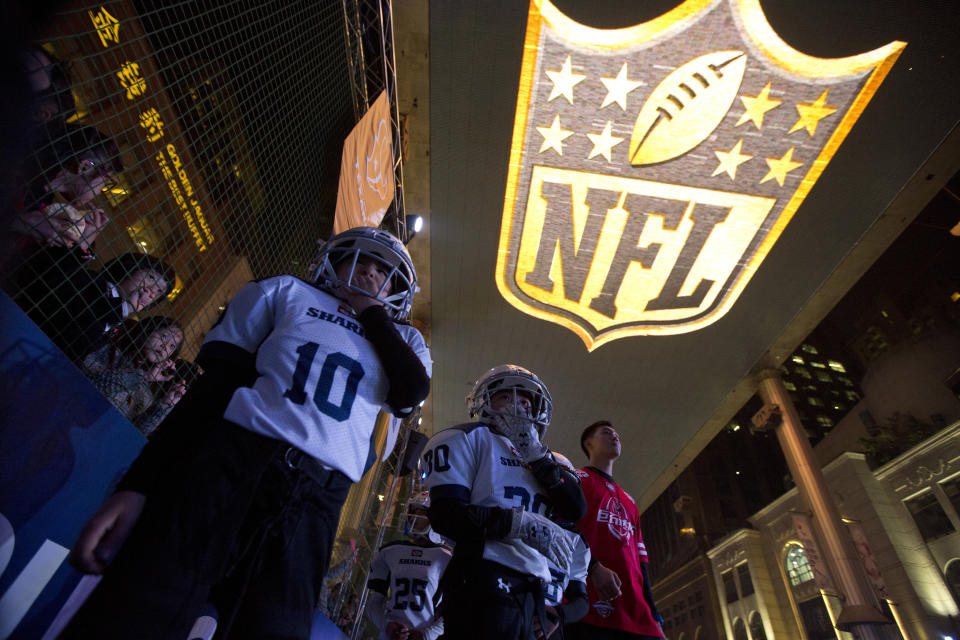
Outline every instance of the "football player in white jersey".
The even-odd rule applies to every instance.
[[[333,236],[318,253],[319,270],[314,284],[286,275],[249,283],[238,292],[204,340],[196,361],[206,372],[174,408],[107,501],[84,528],[71,553],[71,563],[81,571],[105,576],[67,631],[66,638],[183,638],[208,600],[219,608],[218,638],[309,638],[314,606],[328,563],[341,507],[351,484],[357,482],[376,457],[373,443],[374,421],[381,408],[404,416],[428,395],[431,364],[428,348],[418,331],[403,322],[417,289],[415,270],[405,247],[389,233],[375,228],[356,228]]]
[[[439,543],[439,537],[432,531],[428,516],[429,492],[422,492],[409,501],[405,531],[409,539],[393,541],[381,547],[372,560],[368,580],[369,596],[366,611],[381,633],[380,640],[436,640],[444,631],[443,620],[436,609],[440,598],[439,583],[452,555],[448,548]]]
[[[573,543],[571,535],[547,516],[558,516],[571,522],[584,512],[585,503],[576,475],[559,465],[541,441],[552,416],[552,401],[545,385],[531,372],[516,365],[501,365],[486,372],[476,383],[467,400],[470,416],[477,421],[440,431],[428,443],[421,459],[431,497],[430,518],[433,528],[456,542],[454,557],[444,579],[443,613],[447,637],[458,639],[527,640],[533,638],[533,618],[545,621],[544,584],[551,582],[550,562],[566,571],[570,568]]]
[[[591,555],[588,543],[573,523],[557,518],[553,518],[557,523],[569,532],[573,543],[573,551],[569,568],[563,569],[550,561],[549,566],[552,579],[545,587],[546,615],[546,626],[541,628],[539,620],[534,620],[536,639],[562,640],[564,625],[579,621],[589,611],[589,602],[586,589],[586,578]],[[553,458],[571,473],[575,473],[575,469],[567,457],[557,452],[552,452]]]

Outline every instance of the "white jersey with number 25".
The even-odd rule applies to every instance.
[[[386,597],[384,604],[385,621],[397,621],[412,629],[423,629],[435,622],[437,598],[440,580],[451,558],[451,552],[445,547],[438,545],[421,546],[404,541],[396,541],[383,546],[374,557],[370,567],[368,584],[379,589]],[[384,630],[381,634],[381,640],[389,640]]]

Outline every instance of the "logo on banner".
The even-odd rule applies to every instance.
[[[385,90],[373,103],[345,140],[342,153],[338,192],[334,223],[334,233],[360,226],[378,226],[393,200],[395,189],[392,147],[393,142],[389,100]]]
[[[869,101],[904,46],[900,41],[861,55],[839,59],[816,59],[792,49],[768,26],[757,0],[690,0],[651,22],[620,30],[593,29],[572,21],[546,0],[531,1],[498,254],[497,282],[502,295],[521,311],[572,329],[591,350],[610,340],[635,335],[674,334],[698,330],[718,320],[731,308]]]

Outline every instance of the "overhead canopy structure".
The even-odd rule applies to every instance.
[[[434,429],[467,421],[463,398],[485,368],[508,362],[531,368],[550,386],[556,408],[547,443],[580,464],[579,435],[585,425],[602,417],[615,423],[625,443],[617,478],[646,506],[753,394],[752,373],[784,359],[957,169],[960,85],[953,79],[960,51],[954,29],[958,4],[739,0],[536,2],[474,0],[430,5],[430,152],[433,396]]]

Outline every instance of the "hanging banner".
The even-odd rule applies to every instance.
[[[695,331],[717,321],[732,307],[884,79],[905,44],[899,41],[860,55],[835,59],[813,58],[791,48],[769,26],[757,0],[689,0],[655,20],[620,30],[595,29],[572,21],[547,0],[532,0],[530,5],[500,235],[496,280],[503,298],[524,313],[562,325],[579,335],[589,351],[608,341],[634,335],[664,335]]]
[[[866,574],[878,597],[885,601],[891,599],[878,564],[867,539],[860,524],[855,522],[848,522],[847,526],[853,540],[856,550],[864,568]]]
[[[836,592],[829,575],[826,564],[816,542],[809,517],[805,514],[793,513],[792,517],[799,541],[802,545],[815,581],[819,589],[832,594]]]
[[[346,139],[343,148],[334,226],[334,233],[360,226],[378,227],[394,197],[394,159],[392,153],[392,131],[390,115],[390,105],[386,92],[382,92]]]

